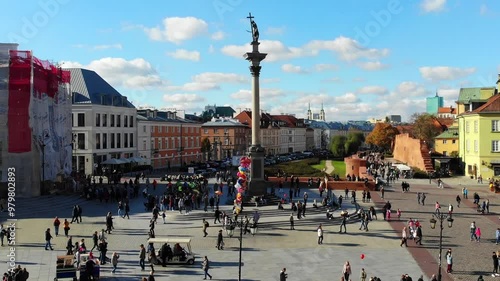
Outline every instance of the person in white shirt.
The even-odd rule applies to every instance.
[[[318,239],[318,244],[322,244],[323,242],[323,233],[322,224],[320,224],[317,229]]]

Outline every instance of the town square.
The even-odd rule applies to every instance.
[[[27,5],[13,4],[0,27],[0,271],[3,281],[46,280],[248,280],[432,281],[453,280],[494,280],[500,277],[500,218],[498,198],[500,191],[500,65],[490,58],[499,40],[493,35],[500,5],[490,0],[477,3],[452,0],[317,2],[214,1],[100,3],[98,7],[86,2],[62,0],[29,0]],[[468,44],[486,38],[493,40],[487,44]]]

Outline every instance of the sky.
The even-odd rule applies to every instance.
[[[32,0],[16,1],[0,0],[0,5],[5,8],[0,26],[0,42],[19,43],[19,50],[32,50],[37,57],[57,63],[64,68],[79,67],[94,70],[138,107],[152,107],[200,114],[206,105],[228,105],[239,111],[251,108],[251,74],[243,55],[251,50],[251,27],[247,16],[251,11],[260,33],[260,51],[268,54],[263,63],[260,78],[261,110],[274,114],[293,114],[300,119],[306,117],[308,105],[315,114],[323,107],[328,121],[364,120],[400,114],[406,122],[414,112],[425,112],[425,98],[438,94],[444,97],[446,106],[455,105],[460,87],[478,87],[495,86],[500,70],[500,60],[495,59],[500,43],[498,24],[500,17],[500,2],[492,0],[360,0],[342,1],[320,0],[311,1],[217,0],[84,1],[74,0]]]

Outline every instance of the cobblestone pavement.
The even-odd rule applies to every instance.
[[[368,232],[358,230],[358,222],[351,220],[347,227],[348,234],[338,234],[338,220],[326,221],[325,210],[309,208],[304,219],[295,221],[295,231],[289,230],[289,222],[290,210],[280,211],[274,205],[257,208],[262,215],[258,234],[254,236],[246,235],[243,240],[242,273],[242,280],[278,280],[279,272],[282,267],[286,267],[289,274],[289,280],[319,280],[340,278],[343,264],[346,260],[350,260],[353,267],[352,279],[358,279],[361,268],[365,268],[369,276],[377,276],[384,280],[397,280],[402,273],[407,273],[417,278],[422,272],[412,255],[407,249],[399,247],[398,233],[391,229],[389,224],[381,220],[370,223]],[[56,274],[55,269],[56,256],[64,254],[64,250],[67,239],[60,235],[53,239],[54,251],[44,251],[44,230],[52,225],[52,219],[57,215],[62,219],[71,217],[71,209],[74,204],[80,204],[83,208],[83,223],[71,225],[70,233],[75,241],[85,237],[88,246],[92,244],[91,233],[104,227],[104,215],[109,211],[117,213],[116,203],[100,203],[96,201],[87,201],[75,196],[49,196],[37,198],[23,199],[19,198],[16,213],[17,222],[16,245],[16,262],[30,271],[30,280],[53,280]],[[213,212],[194,211],[188,215],[181,215],[177,212],[167,212],[167,224],[159,223],[156,228],[157,236],[165,235],[191,237],[193,250],[199,257],[207,255],[212,261],[211,273],[215,280],[238,280],[238,258],[239,242],[237,238],[226,238],[226,249],[220,252],[215,248],[218,225],[211,224],[208,237],[202,238],[201,218],[213,219]],[[107,280],[137,280],[146,273],[140,271],[138,264],[138,245],[146,242],[149,214],[144,212],[143,198],[131,200],[131,219],[115,218],[115,230],[109,237],[109,257],[113,251],[117,251],[121,256],[117,272],[112,275],[110,265],[104,265],[101,269],[101,278]],[[203,277],[199,259],[193,267],[170,266],[166,268],[157,268],[157,280],[164,280],[175,277],[184,280],[198,280]],[[320,222],[324,225],[325,237],[323,245],[317,245],[316,229]],[[0,261],[3,265],[1,269],[7,269],[7,247],[2,247]],[[316,191],[311,189],[309,201],[319,197]],[[354,212],[354,206],[348,202],[344,207]],[[0,220],[6,221],[6,213],[0,213]],[[156,191],[159,195],[164,186],[160,186]],[[461,262],[457,252],[457,267]],[[226,210],[230,210],[232,206],[222,206]],[[254,208],[248,208],[247,212],[252,213]],[[338,217],[339,213],[335,211],[334,216]],[[364,259],[359,258],[361,254],[365,255]]]

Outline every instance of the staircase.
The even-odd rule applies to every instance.
[[[431,156],[429,152],[428,145],[425,143],[421,141],[421,146],[420,144],[421,149],[421,153],[425,169],[426,172],[431,173],[435,171],[433,166]]]

